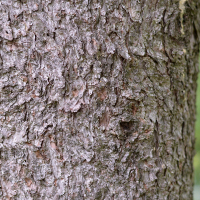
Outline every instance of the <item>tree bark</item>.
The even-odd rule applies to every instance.
[[[199,30],[198,19],[200,19],[198,12],[199,6],[198,0],[123,0],[12,0],[0,0],[0,7],[0,115],[0,200],[27,200],[48,199],[75,200],[130,200],[134,199],[141,200],[155,199],[164,200],[192,200],[193,182],[193,170],[192,161],[194,153],[194,135],[196,83],[198,68]]]

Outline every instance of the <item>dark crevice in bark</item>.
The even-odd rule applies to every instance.
[[[159,127],[157,120],[156,119],[154,130],[154,138],[155,150],[157,158],[159,155],[158,146],[159,148],[159,136],[158,138],[159,129],[158,131]]]
[[[120,122],[120,126],[123,132],[123,138],[126,139],[131,135],[129,134],[132,134],[136,132],[139,126],[139,125],[138,121],[129,121],[127,122]]]

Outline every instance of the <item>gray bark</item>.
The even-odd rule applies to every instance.
[[[51,199],[72,200],[92,199],[103,200],[145,200],[149,199],[192,200],[193,174],[192,160],[194,153],[195,94],[198,66],[198,38],[199,28],[197,11],[199,7],[198,0],[191,1],[179,0],[101,0],[0,0],[0,132],[0,199],[23,200]]]

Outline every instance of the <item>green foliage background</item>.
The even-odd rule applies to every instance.
[[[195,176],[194,176],[195,178],[194,183],[195,181],[195,185],[200,185],[200,72],[198,76],[198,80],[197,85],[198,83],[197,92],[197,96],[196,103],[197,111],[195,127],[196,145],[195,143],[196,154],[194,158],[194,172]],[[200,59],[199,60],[200,62]]]

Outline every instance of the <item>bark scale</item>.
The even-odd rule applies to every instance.
[[[134,199],[185,200],[192,199],[193,173],[192,160],[194,153],[195,93],[198,67],[198,39],[199,27],[197,21],[197,11],[199,7],[197,1],[172,0],[106,0],[102,1],[94,0],[15,0],[0,0],[0,82],[0,183],[0,199],[32,200],[41,199],[72,199],[127,200]]]

